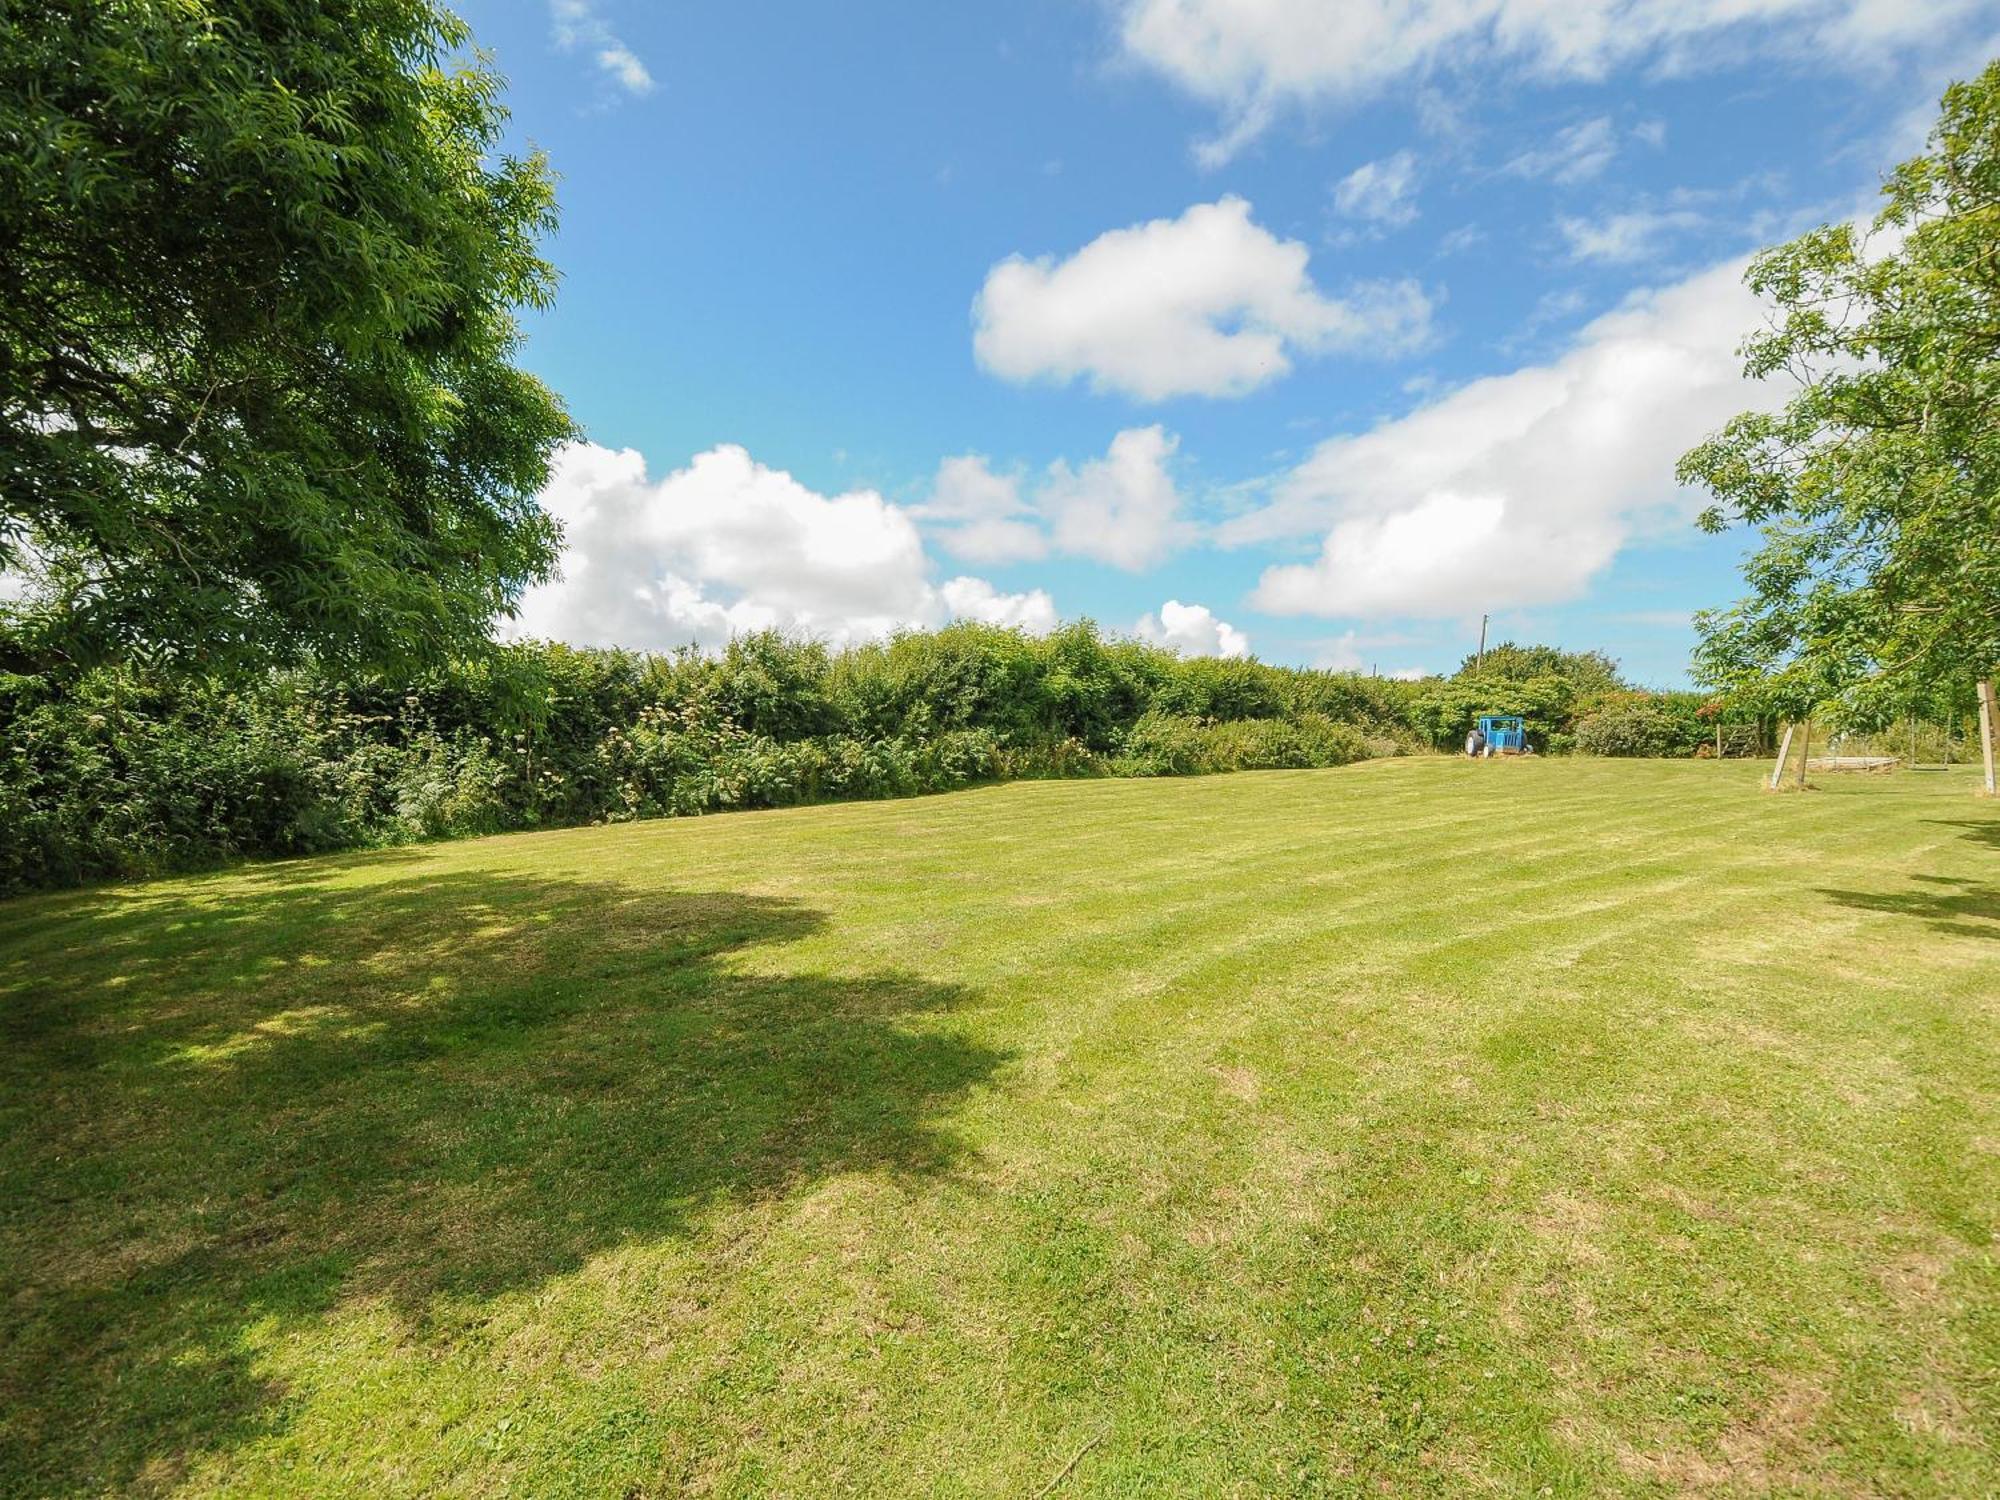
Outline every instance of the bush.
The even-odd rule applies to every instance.
[[[1209,723],[1186,716],[1149,712],[1132,728],[1122,753],[1112,763],[1117,774],[1133,776],[1187,775],[1242,770],[1341,766],[1367,757],[1371,752],[1368,737],[1351,725],[1339,724],[1321,714],[1305,714],[1296,719],[1253,719]]]
[[[1207,747],[1202,720],[1191,716],[1150,710],[1128,730],[1123,748],[1111,764],[1117,774],[1136,777],[1191,775],[1207,770]]]
[[[1693,695],[1623,696],[1611,700],[1576,721],[1575,742],[1578,749],[1590,754],[1619,757],[1686,757],[1692,755],[1706,739],[1704,728],[1691,707],[1680,705],[1674,699]]]

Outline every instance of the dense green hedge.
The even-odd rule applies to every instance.
[[[1702,700],[1695,694],[1650,694],[1620,693],[1606,696],[1597,707],[1577,719],[1574,730],[1576,747],[1588,753],[1607,756],[1646,757],[1688,757],[1706,749],[1714,726],[1701,716]]]
[[[540,644],[513,646],[410,683],[342,683],[294,672],[234,683],[106,668],[66,682],[0,675],[0,891],[199,867],[237,856],[296,854],[469,833],[936,791],[997,778],[1173,774],[1342,764],[1372,755],[1454,746],[1479,712],[1523,712],[1538,749],[1560,748],[1623,703],[1662,703],[1694,695],[1637,695],[1599,680],[1610,664],[1535,648],[1500,648],[1482,670],[1413,682],[1179,656],[1079,624],[1040,638],[969,624],[844,651],[767,634],[742,638],[718,654],[645,655]],[[1611,753],[1689,753],[1685,736],[1617,740],[1593,727],[1590,746]]]

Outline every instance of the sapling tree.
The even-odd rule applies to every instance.
[[[1708,487],[1716,501],[1700,518],[1709,531],[1746,521],[1763,527],[1763,544],[1745,567],[1749,595],[1732,607],[1698,616],[1697,672],[1709,684],[1795,717],[1822,710],[1863,722],[1935,684],[1976,682],[1991,714],[1991,680],[2000,661],[2000,153],[2000,62],[1948,90],[1925,153],[1897,168],[1884,187],[1885,205],[1871,227],[1823,226],[1755,258],[1746,279],[1775,309],[1770,325],[1745,342],[1746,373],[1796,382],[1796,392],[1778,411],[1744,413],[1680,460],[1679,477]]]

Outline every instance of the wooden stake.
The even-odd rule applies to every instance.
[[[1782,739],[1772,771],[1769,784],[1771,789],[1776,790],[1780,784],[1788,757],[1793,734],[1793,727],[1789,723],[1785,725]]]
[[[1990,796],[1996,795],[1995,745],[1996,711],[1995,690],[1992,676],[1980,679],[1978,685],[1985,793]]]

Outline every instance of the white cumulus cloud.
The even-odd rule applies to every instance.
[[[1135,625],[1134,633],[1144,640],[1176,650],[1185,655],[1240,658],[1250,655],[1249,638],[1234,626],[1216,617],[1208,607],[1170,599],[1163,604],[1158,612],[1145,614]]]
[[[1179,442],[1158,425],[1118,432],[1103,458],[1090,461],[1073,470],[1061,459],[1051,466],[1040,499],[1059,550],[1134,571],[1153,566],[1194,538],[1196,528],[1182,517],[1182,500],[1167,466]]]
[[[843,643],[886,636],[901,627],[934,626],[956,616],[1045,628],[1056,614],[1047,593],[1003,594],[980,579],[961,577],[935,588],[917,525],[908,512],[870,489],[825,497],[731,444],[715,447],[655,483],[640,453],[577,442],[560,451],[541,501],[566,527],[562,578],[528,591],[510,634],[639,649],[718,645],[739,634],[772,627]]]
[[[1044,590],[1036,589],[1023,593],[1004,593],[985,580],[973,577],[959,577],[946,582],[939,591],[953,618],[993,625],[1018,628],[1032,634],[1046,634],[1054,630],[1059,622],[1058,613],[1050,596]]]
[[[1255,607],[1275,613],[1356,617],[1453,617],[1577,596],[1634,535],[1685,524],[1696,503],[1672,479],[1678,456],[1738,410],[1773,403],[1781,394],[1744,380],[1735,350],[1761,312],[1734,260],[1660,290],[1643,291],[1584,327],[1560,359],[1476,381],[1369,432],[1330,439],[1274,484],[1270,502],[1219,527],[1225,546],[1315,535],[1321,543],[1314,561],[1268,567],[1251,598]]]
[[[1158,425],[1117,432],[1103,457],[1072,466],[1065,458],[1054,461],[1031,487],[1016,475],[995,473],[983,455],[949,457],[940,465],[929,501],[912,509],[940,547],[968,561],[998,563],[1042,558],[1054,552],[1096,560],[1132,571],[1152,566],[1197,538],[1199,529],[1185,517],[1184,501],[1170,468],[1179,440]]]
[[[1349,350],[1393,352],[1417,346],[1429,333],[1430,302],[1413,280],[1359,284],[1337,298],[1322,294],[1308,275],[1309,250],[1302,242],[1280,239],[1253,221],[1249,202],[1228,195],[1214,203],[1193,205],[1176,219],[1160,219],[1103,234],[1067,259],[1011,257],[992,267],[974,304],[975,354],[983,368],[1008,380],[1088,380],[1093,388],[1154,402],[1178,395],[1240,396],[1289,371],[1292,355]]]
[[[1897,49],[1944,46],[1961,19],[1978,13],[1982,0],[1561,0],[1205,0],[1121,0],[1118,35],[1126,55],[1219,110],[1222,132],[1196,149],[1207,166],[1224,162],[1288,107],[1351,103],[1381,95],[1393,86],[1479,63],[1499,63],[1537,81],[1598,80],[1617,66],[1642,62],[1686,72],[1710,62],[1733,63],[1752,53],[1804,61],[1816,66],[1881,67]]]
[[[1019,477],[995,473],[984,456],[969,454],[946,458],[940,464],[929,500],[911,512],[928,523],[935,539],[955,555],[974,562],[1001,563],[1039,559],[1047,555],[1049,545],[1038,514],[1024,498]]]

